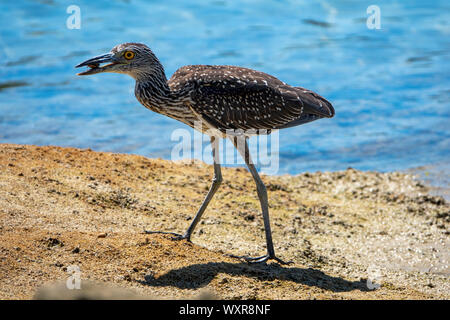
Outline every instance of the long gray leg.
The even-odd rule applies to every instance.
[[[209,203],[218,189],[222,181],[222,177],[220,164],[219,149],[218,139],[211,135],[211,144],[213,160],[214,164],[214,175],[211,186],[204,200],[192,222],[183,237],[189,241],[192,234],[196,226],[200,220]]]
[[[170,232],[156,231],[144,231],[148,234],[156,233],[171,234],[176,236],[174,240],[186,239],[189,241],[192,234],[196,226],[200,220],[209,203],[218,189],[222,181],[222,177],[221,170],[219,152],[219,142],[217,138],[211,135],[211,145],[214,164],[214,175],[211,186],[203,202],[193,220],[191,224],[188,228],[184,235],[180,235],[175,233]]]
[[[234,145],[239,152],[243,158],[249,170],[252,175],[257,187],[257,193],[260,201],[262,212],[264,224],[267,247],[267,255],[260,257],[255,258],[241,257],[250,262],[264,262],[272,258],[282,264],[287,264],[287,263],[276,257],[272,240],[272,236],[269,217],[268,205],[268,201],[267,190],[256,169],[252,162],[248,146],[247,137],[233,137],[231,139]]]

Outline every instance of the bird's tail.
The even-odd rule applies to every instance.
[[[289,128],[307,123],[323,118],[332,118],[335,114],[334,108],[331,103],[321,96],[314,92],[304,88],[300,87],[295,87],[296,90],[298,90],[298,95],[302,101],[303,111],[299,118],[278,127],[277,129]]]
[[[304,103],[304,107],[303,114],[309,114],[316,115],[320,117],[332,118],[335,114],[334,108],[330,102],[321,96],[314,92],[310,90],[306,89],[302,87],[294,87],[300,91],[302,99]]]

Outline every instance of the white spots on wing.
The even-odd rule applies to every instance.
[[[247,128],[249,123],[256,129],[277,127],[298,118],[303,111],[305,101],[302,101],[302,95],[312,93],[304,88],[294,88],[271,76],[254,70],[230,66],[187,66],[179,69],[169,82],[171,89],[184,90],[191,98],[193,108],[202,113],[218,120],[226,128]],[[184,113],[181,117],[187,117],[190,111],[172,111]],[[168,107],[162,104],[159,111]],[[145,94],[148,97],[154,95],[150,92]],[[176,104],[176,101],[171,101],[171,107]]]

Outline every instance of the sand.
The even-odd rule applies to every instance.
[[[442,197],[430,194],[428,188],[411,175],[400,173],[364,172],[352,169],[338,172],[321,172],[279,176],[262,176],[268,189],[274,245],[278,257],[294,262],[286,266],[271,262],[261,265],[251,265],[230,255],[260,255],[265,253],[264,230],[254,183],[245,168],[223,168],[224,181],[192,237],[192,242],[172,240],[171,235],[145,234],[144,230],[157,230],[184,233],[209,187],[212,176],[212,167],[201,162],[176,162],[133,155],[97,152],[70,148],[0,144],[0,299],[21,299],[42,298],[36,291],[66,282],[71,266],[76,265],[80,270],[82,288],[97,282],[101,286],[111,286],[130,293],[129,297],[168,299],[210,297],[221,299],[450,299],[449,238],[450,206]]]

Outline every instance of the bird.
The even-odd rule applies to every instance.
[[[267,190],[251,158],[248,146],[248,138],[253,135],[268,134],[275,130],[293,127],[324,118],[332,118],[335,114],[334,108],[330,102],[313,91],[297,86],[291,86],[271,75],[248,68],[228,65],[187,65],[180,68],[168,80],[163,66],[152,50],[144,43],[128,42],[114,46],[108,53],[97,56],[78,64],[76,68],[87,66],[87,70],[76,74],[82,76],[104,73],[119,73],[128,75],[135,79],[135,96],[140,103],[150,110],[177,120],[201,132],[210,136],[214,173],[211,186],[193,220],[184,234],[160,231],[148,231],[148,233],[169,233],[175,235],[174,239],[191,241],[191,236],[207,207],[223,180],[221,170],[218,141],[222,138],[229,138],[244,160],[254,180],[261,208],[265,233],[267,254],[258,257],[238,256],[249,263],[265,263],[270,260],[274,260],[281,264],[289,264],[275,255],[269,216]]]

